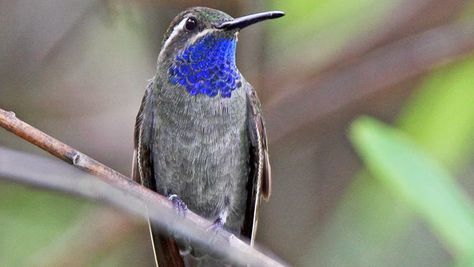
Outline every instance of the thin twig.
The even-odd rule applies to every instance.
[[[283,264],[267,256],[224,230],[217,232],[207,230],[212,223],[190,211],[189,211],[184,219],[178,216],[169,201],[164,197],[138,184],[119,173],[18,119],[14,113],[0,109],[0,126],[57,157],[95,176],[96,178],[83,179],[77,176],[56,175],[51,171],[28,171],[29,166],[25,164],[25,160],[14,160],[12,154],[21,157],[20,155],[4,150],[0,152],[0,178],[9,179],[13,181],[81,196],[89,199],[103,201],[131,214],[135,215],[146,216],[145,205],[148,210],[148,215],[153,222],[162,226],[163,231],[175,233],[188,237],[191,241],[201,245],[226,257],[237,263],[245,265],[250,264],[256,266],[283,266]],[[6,154],[10,154],[7,158]]]
[[[46,151],[54,156],[59,158],[87,172],[97,176],[106,181],[116,184],[129,184],[129,178],[108,167],[100,163],[84,154],[37,129],[17,118],[14,112],[8,112],[0,108],[0,126],[6,129],[14,134]],[[134,187],[139,187],[139,185],[135,183]],[[166,198],[162,197],[165,202]]]

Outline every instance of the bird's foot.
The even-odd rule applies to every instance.
[[[213,223],[211,226],[209,226],[207,230],[210,231],[217,232],[222,229],[225,223],[221,218],[217,218]]]
[[[211,226],[206,230],[211,231],[212,231],[216,232],[222,229],[226,221],[228,214],[228,213],[227,209],[226,209],[221,212],[220,212],[218,216]]]
[[[188,209],[187,206],[184,201],[179,198],[178,195],[174,194],[170,194],[169,196],[168,194],[168,198],[172,203],[179,216],[180,215],[184,217],[186,214]]]
[[[228,212],[226,208],[225,210],[221,211],[218,216],[215,220],[207,229],[211,234],[211,236],[209,240],[208,241],[210,245],[214,245],[218,238],[220,230],[221,231],[223,231],[223,228],[226,222]]]

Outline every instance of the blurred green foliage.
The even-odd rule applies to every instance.
[[[377,0],[347,1],[343,0],[326,0],[321,1],[303,0],[299,1],[273,1],[272,8],[283,10],[288,14],[284,19],[285,23],[273,24],[268,25],[271,32],[269,47],[269,55],[279,55],[269,57],[270,63],[290,67],[296,64],[301,68],[306,67],[315,71],[329,60],[334,57],[350,42],[362,34],[366,36],[377,27],[383,18],[389,15],[393,7],[397,5],[399,1]]]
[[[55,239],[59,237],[76,221],[86,202],[75,199],[65,195],[53,194],[49,192],[36,191],[30,188],[0,182],[0,266],[24,266],[35,253],[55,242]]]
[[[474,146],[474,57],[470,57],[449,67],[436,71],[421,84],[408,105],[402,112],[397,124],[426,151],[449,168],[454,169],[468,163],[469,154]]]
[[[355,124],[354,131],[356,146],[362,155],[369,169],[370,175],[366,172],[359,174],[342,201],[324,232],[315,242],[309,258],[305,263],[307,267],[313,262],[318,262],[325,266],[376,266],[382,264],[386,266],[400,266],[400,261],[386,262],[387,258],[405,259],[407,265],[427,264],[428,261],[439,267],[444,258],[431,251],[424,252],[431,256],[431,261],[422,255],[420,250],[406,250],[410,245],[403,242],[403,231],[407,231],[414,222],[410,210],[401,199],[410,198],[411,205],[420,211],[422,218],[432,223],[437,232],[448,244],[448,249],[462,260],[473,253],[474,245],[472,218],[472,210],[466,198],[453,184],[452,178],[446,178],[444,171],[432,170],[429,165],[426,170],[421,166],[406,165],[428,160],[416,150],[408,151],[403,145],[391,140],[392,131],[382,130],[373,123],[363,121]],[[436,71],[425,79],[402,112],[398,123],[401,130],[426,153],[428,158],[434,158],[441,164],[457,171],[466,162],[473,150],[474,130],[474,75],[474,57]],[[380,171],[382,160],[390,161],[392,169]],[[390,173],[391,183],[386,182],[388,172],[398,172],[396,176]],[[388,142],[390,146],[377,147],[382,140]],[[371,149],[376,149],[380,155],[376,155]],[[343,251],[349,251],[353,254],[345,255]],[[385,181],[384,187],[379,181]],[[373,176],[379,178],[374,181]],[[402,255],[393,256],[398,253]]]
[[[461,259],[471,256],[474,250],[474,210],[470,200],[453,178],[434,160],[401,132],[368,118],[361,118],[353,123],[351,133],[352,141],[374,178],[378,178],[393,194],[402,199],[428,222],[439,237],[443,239],[448,249]]]
[[[283,227],[289,232],[271,234],[272,240],[283,236],[292,247],[296,242],[298,252],[307,256],[291,260],[298,266],[444,266],[455,263],[461,266],[472,266],[474,239],[473,218],[471,202],[462,186],[467,181],[455,180],[471,161],[474,144],[474,56],[433,71],[416,85],[416,90],[391,127],[366,118],[356,121],[350,129],[355,148],[361,157],[365,168],[354,176],[344,195],[338,197],[339,202],[324,219],[324,225],[313,232],[310,246],[302,246],[292,233],[294,225]],[[90,115],[95,127],[111,128],[111,122],[125,116],[134,117],[140,99],[120,88],[137,88],[133,93],[140,96],[146,83],[143,77],[151,75],[160,43],[153,43],[146,39],[161,41],[161,36],[147,36],[146,27],[155,28],[147,19],[147,12],[154,13],[164,21],[162,7],[146,6],[147,11],[118,3],[115,17],[109,21],[104,14],[92,12],[92,18],[72,29],[76,31],[71,42],[78,46],[69,46],[58,60],[62,63],[54,66],[54,59],[44,64],[41,69],[53,68],[53,72],[45,72],[46,85],[20,92],[11,90],[10,95],[20,95],[24,100],[32,94],[43,112],[19,111],[32,116],[44,117],[48,112],[69,118],[54,107],[73,105],[71,113],[82,112]],[[271,1],[272,8],[286,11],[287,15],[278,23],[268,23],[269,41],[264,52],[268,54],[269,66],[281,69],[298,67],[301,72],[315,73],[351,43],[370,37],[392,13],[399,1],[377,0],[348,1],[342,0]],[[50,245],[54,247],[69,229],[74,227],[91,206],[86,202],[64,196],[0,182],[0,266],[26,266],[31,258]],[[63,131],[71,135],[66,141],[76,135],[90,143],[89,151],[98,146],[103,159],[113,161],[121,152],[114,151],[118,145],[132,140],[115,139],[99,133],[92,134],[90,128],[84,127],[82,132],[68,129],[73,123],[57,127],[51,134],[56,135]],[[145,240],[137,237],[134,243],[121,242],[115,249],[106,248],[89,257],[92,266],[130,266],[125,258],[136,251],[129,248]],[[52,109],[45,110],[49,99],[59,94],[59,99]],[[111,116],[100,122],[102,109],[108,109]],[[64,85],[77,86],[70,97]],[[17,88],[29,88],[29,84],[22,80]],[[118,166],[124,169],[129,160],[125,158]],[[122,124],[110,132],[124,131]],[[276,178],[275,182],[284,182],[289,177]],[[298,195],[311,195],[315,191],[309,190]],[[48,88],[55,88],[50,95],[43,92]],[[474,11],[472,3],[466,18]],[[127,110],[124,103],[133,105]],[[340,162],[340,169],[344,168],[344,162]],[[278,207],[284,214],[286,208]],[[428,227],[432,232],[422,231]]]

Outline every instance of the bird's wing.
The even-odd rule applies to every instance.
[[[253,245],[256,233],[258,217],[257,215],[260,198],[263,197],[263,199],[268,200],[271,193],[271,168],[269,162],[266,133],[263,119],[261,113],[261,105],[256,93],[252,88],[250,84],[248,84],[243,88],[247,88],[248,123],[250,146],[250,170],[249,179],[247,185],[248,194],[247,196],[246,211],[242,231],[242,235],[250,239],[250,244]]]
[[[133,180],[140,183],[144,186],[156,192],[156,180],[154,175],[153,152],[153,147],[154,129],[156,128],[153,109],[154,102],[153,95],[154,85],[152,81],[147,88],[137,115],[134,132],[134,149],[132,171],[132,176]],[[171,238],[161,233],[159,228],[155,226],[149,221],[149,227],[157,266],[184,266],[183,260],[179,253],[179,249],[175,241]]]
[[[152,115],[149,111],[153,84],[152,81],[148,86],[143,97],[136,119],[134,130],[134,147],[132,171],[132,176],[133,180],[153,190],[157,190],[154,181],[153,160],[150,148],[148,144],[152,141],[151,138],[152,133],[148,130],[144,130],[144,123],[149,123],[154,119],[149,117]]]

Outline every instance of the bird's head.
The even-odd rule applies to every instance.
[[[161,51],[158,58],[158,68],[162,70],[169,83],[178,87],[183,88],[191,95],[201,94],[213,97],[220,93],[221,97],[230,97],[232,91],[241,86],[241,77],[236,67],[235,58],[237,35],[240,30],[258,22],[283,16],[283,12],[275,11],[255,14],[234,19],[223,11],[201,7],[195,7],[183,11],[174,18],[165,35]]]

